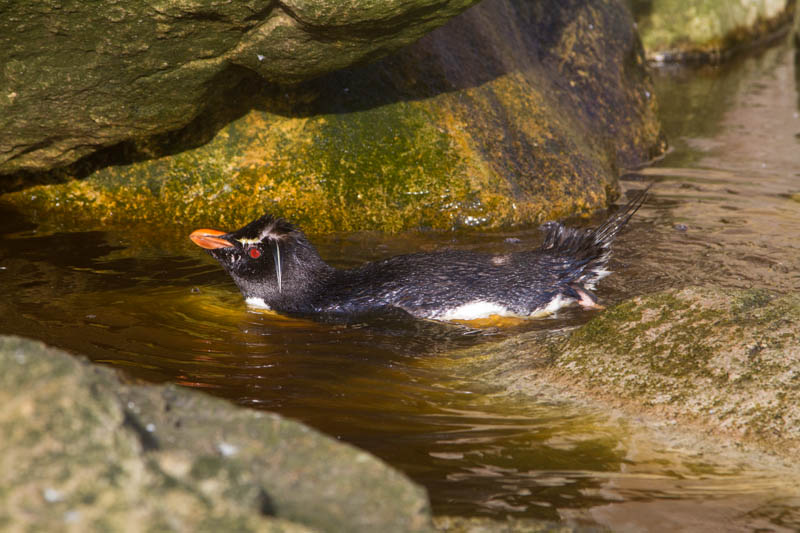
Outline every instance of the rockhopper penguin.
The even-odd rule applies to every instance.
[[[337,269],[324,262],[302,231],[285,220],[266,215],[233,232],[199,229],[190,234],[191,240],[218,260],[239,287],[248,304],[291,315],[351,315],[396,308],[416,317],[439,320],[472,320],[494,316],[535,317],[551,313],[564,306],[576,303],[585,308],[601,308],[592,292],[597,282],[611,272],[605,269],[611,253],[611,242],[645,200],[646,189],[596,229],[568,228],[557,222],[547,223],[544,243],[537,249],[494,255],[454,250],[396,256],[347,270]]]

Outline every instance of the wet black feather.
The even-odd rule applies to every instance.
[[[647,197],[645,189],[621,210],[595,229],[568,228],[558,223],[547,223],[544,241],[540,248],[500,256],[455,250],[397,256],[347,270],[334,269],[322,260],[303,232],[285,220],[266,215],[225,236],[235,246],[208,250],[230,274],[246,298],[259,298],[273,310],[290,314],[356,314],[390,308],[403,310],[416,317],[441,318],[449,310],[474,302],[490,302],[504,307],[514,314],[526,316],[547,306],[556,296],[578,300],[583,292],[594,298],[589,292],[603,275],[610,256],[612,242]],[[280,242],[282,286],[279,290],[272,250],[275,240]],[[261,247],[263,253],[254,260],[248,252],[250,247]]]

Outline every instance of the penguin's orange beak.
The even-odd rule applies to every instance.
[[[227,233],[218,230],[208,229],[199,229],[192,232],[189,237],[196,245],[206,249],[214,249],[234,246],[233,243],[219,237]]]

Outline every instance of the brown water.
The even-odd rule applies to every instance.
[[[555,317],[500,329],[478,329],[392,317],[369,317],[354,323],[326,324],[282,318],[246,310],[236,289],[217,264],[186,240],[187,227],[165,236],[140,228],[85,232],[60,232],[0,207],[0,332],[30,336],[126,371],[129,378],[152,382],[172,381],[252,407],[273,410],[298,419],[382,457],[428,488],[437,514],[516,516],[606,524],[617,530],[737,530],[800,528],[800,503],[781,479],[680,451],[629,450],[628,429],[596,413],[577,410],[546,399],[534,404],[494,396],[490,385],[430,363],[459,348],[483,345],[532,329],[547,334],[568,329],[591,319],[592,314],[572,309]],[[642,182],[655,181],[652,194],[615,247],[614,275],[604,280],[598,294],[605,304],[661,289],[692,284],[796,290],[800,287],[800,198],[791,199],[800,189],[800,124],[795,51],[785,44],[719,68],[659,73],[657,84],[672,151],[654,166],[625,176],[624,189],[639,189]],[[452,247],[499,253],[538,243],[539,231],[532,228],[505,232],[412,234],[393,237],[372,234],[314,237],[324,258],[342,268],[404,252]],[[668,513],[660,527],[650,517]]]

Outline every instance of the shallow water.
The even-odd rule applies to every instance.
[[[371,317],[354,323],[324,324],[247,311],[235,287],[216,264],[186,239],[187,229],[165,236],[140,228],[85,232],[55,232],[35,219],[0,207],[0,293],[0,332],[29,336],[124,370],[130,380],[180,383],[252,407],[272,410],[304,421],[333,436],[366,449],[394,464],[429,489],[437,514],[520,516],[610,525],[616,529],[654,528],[651,516],[667,513],[663,529],[744,530],[800,527],[799,506],[782,480],[738,466],[721,465],[687,451],[629,450],[628,429],[599,415],[545,400],[535,404],[492,396],[492,387],[438,363],[454,350],[489,343],[531,329],[547,334],[572,328],[590,319],[593,313],[570,309],[556,317],[503,328],[475,329],[396,317]],[[602,282],[598,295],[606,305],[643,293],[691,284],[795,290],[800,286],[800,196],[800,143],[795,50],[785,44],[718,68],[658,73],[657,86],[672,151],[655,165],[625,175],[623,189],[634,190],[655,181],[651,196],[615,246],[614,274]],[[314,237],[322,256],[341,268],[404,252],[452,247],[499,253],[538,243],[537,228],[503,232],[410,234],[392,237],[370,234]]]

